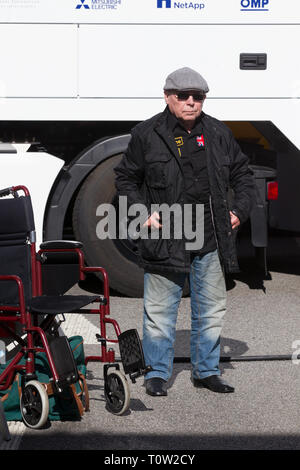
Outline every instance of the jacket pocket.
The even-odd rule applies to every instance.
[[[230,159],[228,155],[227,155],[220,157],[220,163],[222,175],[224,181],[226,185],[226,187],[228,186],[230,179]]]
[[[220,159],[220,163],[221,165],[230,166],[230,159],[229,155],[223,155]]]
[[[156,189],[161,189],[166,188],[169,184],[169,180],[171,172],[170,171],[170,162],[172,158],[171,154],[164,153],[166,154],[161,154],[153,156],[146,157],[146,181],[149,187]]]
[[[148,239],[144,239],[140,241],[141,245],[140,244],[141,254],[142,258],[148,261],[163,261],[169,258],[168,241],[167,239],[152,239]]]

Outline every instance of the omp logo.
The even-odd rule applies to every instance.
[[[164,6],[167,8],[171,8],[171,0],[157,0],[157,8],[162,8]]]
[[[79,4],[77,4],[76,9],[81,9],[79,8],[84,7],[85,9],[89,9],[89,6],[86,4],[85,3],[86,0],[79,0],[82,2]]]
[[[269,11],[269,9],[267,8],[269,4],[269,0],[241,0],[240,4],[241,6],[241,11]]]

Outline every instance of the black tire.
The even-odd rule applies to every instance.
[[[33,429],[38,429],[43,427],[48,420],[49,410],[49,403],[48,396],[46,390],[43,385],[39,382],[35,380],[31,380],[25,385],[24,394],[22,392],[20,399],[20,407],[23,420],[25,424],[29,427]]]
[[[107,409],[112,413],[119,416],[124,414],[128,410],[130,403],[130,391],[128,383],[126,378],[118,369],[113,371],[109,371],[106,378],[106,382],[104,386],[105,390],[105,394]]]
[[[90,173],[83,184],[79,192],[74,205],[73,216],[73,228],[76,239],[83,243],[86,261],[89,266],[103,266],[108,272],[110,286],[116,291],[131,297],[143,297],[143,270],[137,266],[137,257],[135,253],[135,245],[129,241],[125,240],[113,240],[109,239],[101,240],[96,236],[96,226],[100,219],[96,215],[97,208],[100,204],[107,203],[113,203],[116,193],[114,181],[115,177],[113,170],[122,158],[122,155],[116,155],[103,162]]]

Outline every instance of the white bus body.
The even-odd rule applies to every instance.
[[[99,176],[102,168],[112,176],[112,167],[107,160],[117,162],[127,146],[131,126],[163,110],[164,104],[162,88],[167,75],[177,68],[188,66],[202,73],[210,87],[203,111],[225,122],[231,127],[236,136],[255,157],[252,163],[264,166],[270,157],[271,167],[278,173],[279,199],[272,205],[271,222],[274,227],[291,230],[300,230],[300,222],[288,208],[299,199],[300,163],[300,56],[297,51],[300,40],[300,0],[197,0],[189,1],[161,0],[0,0],[0,40],[2,45],[0,53],[0,139],[4,142],[39,142],[47,152],[56,156],[53,161],[42,152],[35,153],[35,158],[1,154],[1,167],[8,169],[0,177],[1,186],[26,183],[31,191],[39,187],[42,194],[38,222],[44,221],[44,238],[82,236],[85,242],[90,236],[72,226],[85,218],[77,214],[83,207],[76,199],[78,194],[82,202],[88,178],[92,179],[93,172]],[[120,269],[120,259],[109,261],[109,270],[113,287],[132,296],[138,292],[113,270]],[[97,240],[92,240],[88,259],[89,263]],[[129,255],[129,263],[123,270],[136,269]],[[132,281],[135,285],[140,274],[138,270]],[[259,68],[258,57],[263,56],[264,63]],[[17,180],[17,168],[25,181]],[[30,168],[26,177],[22,164]],[[100,254],[96,262],[107,262]],[[112,198],[112,193],[98,203]],[[16,172],[12,173],[12,161]]]

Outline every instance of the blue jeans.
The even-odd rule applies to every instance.
[[[224,276],[216,250],[207,254],[195,257],[191,263],[190,280],[191,312],[191,326],[190,349],[192,372],[193,378],[204,378],[211,375],[220,375],[219,363],[220,355],[220,336],[226,309],[226,289]],[[146,379],[153,377],[160,377],[167,380],[171,377],[173,366],[177,316],[186,274],[182,273],[154,274],[145,272],[144,279],[144,306],[143,329],[143,348],[146,365],[151,365],[153,370],[146,375]]]

